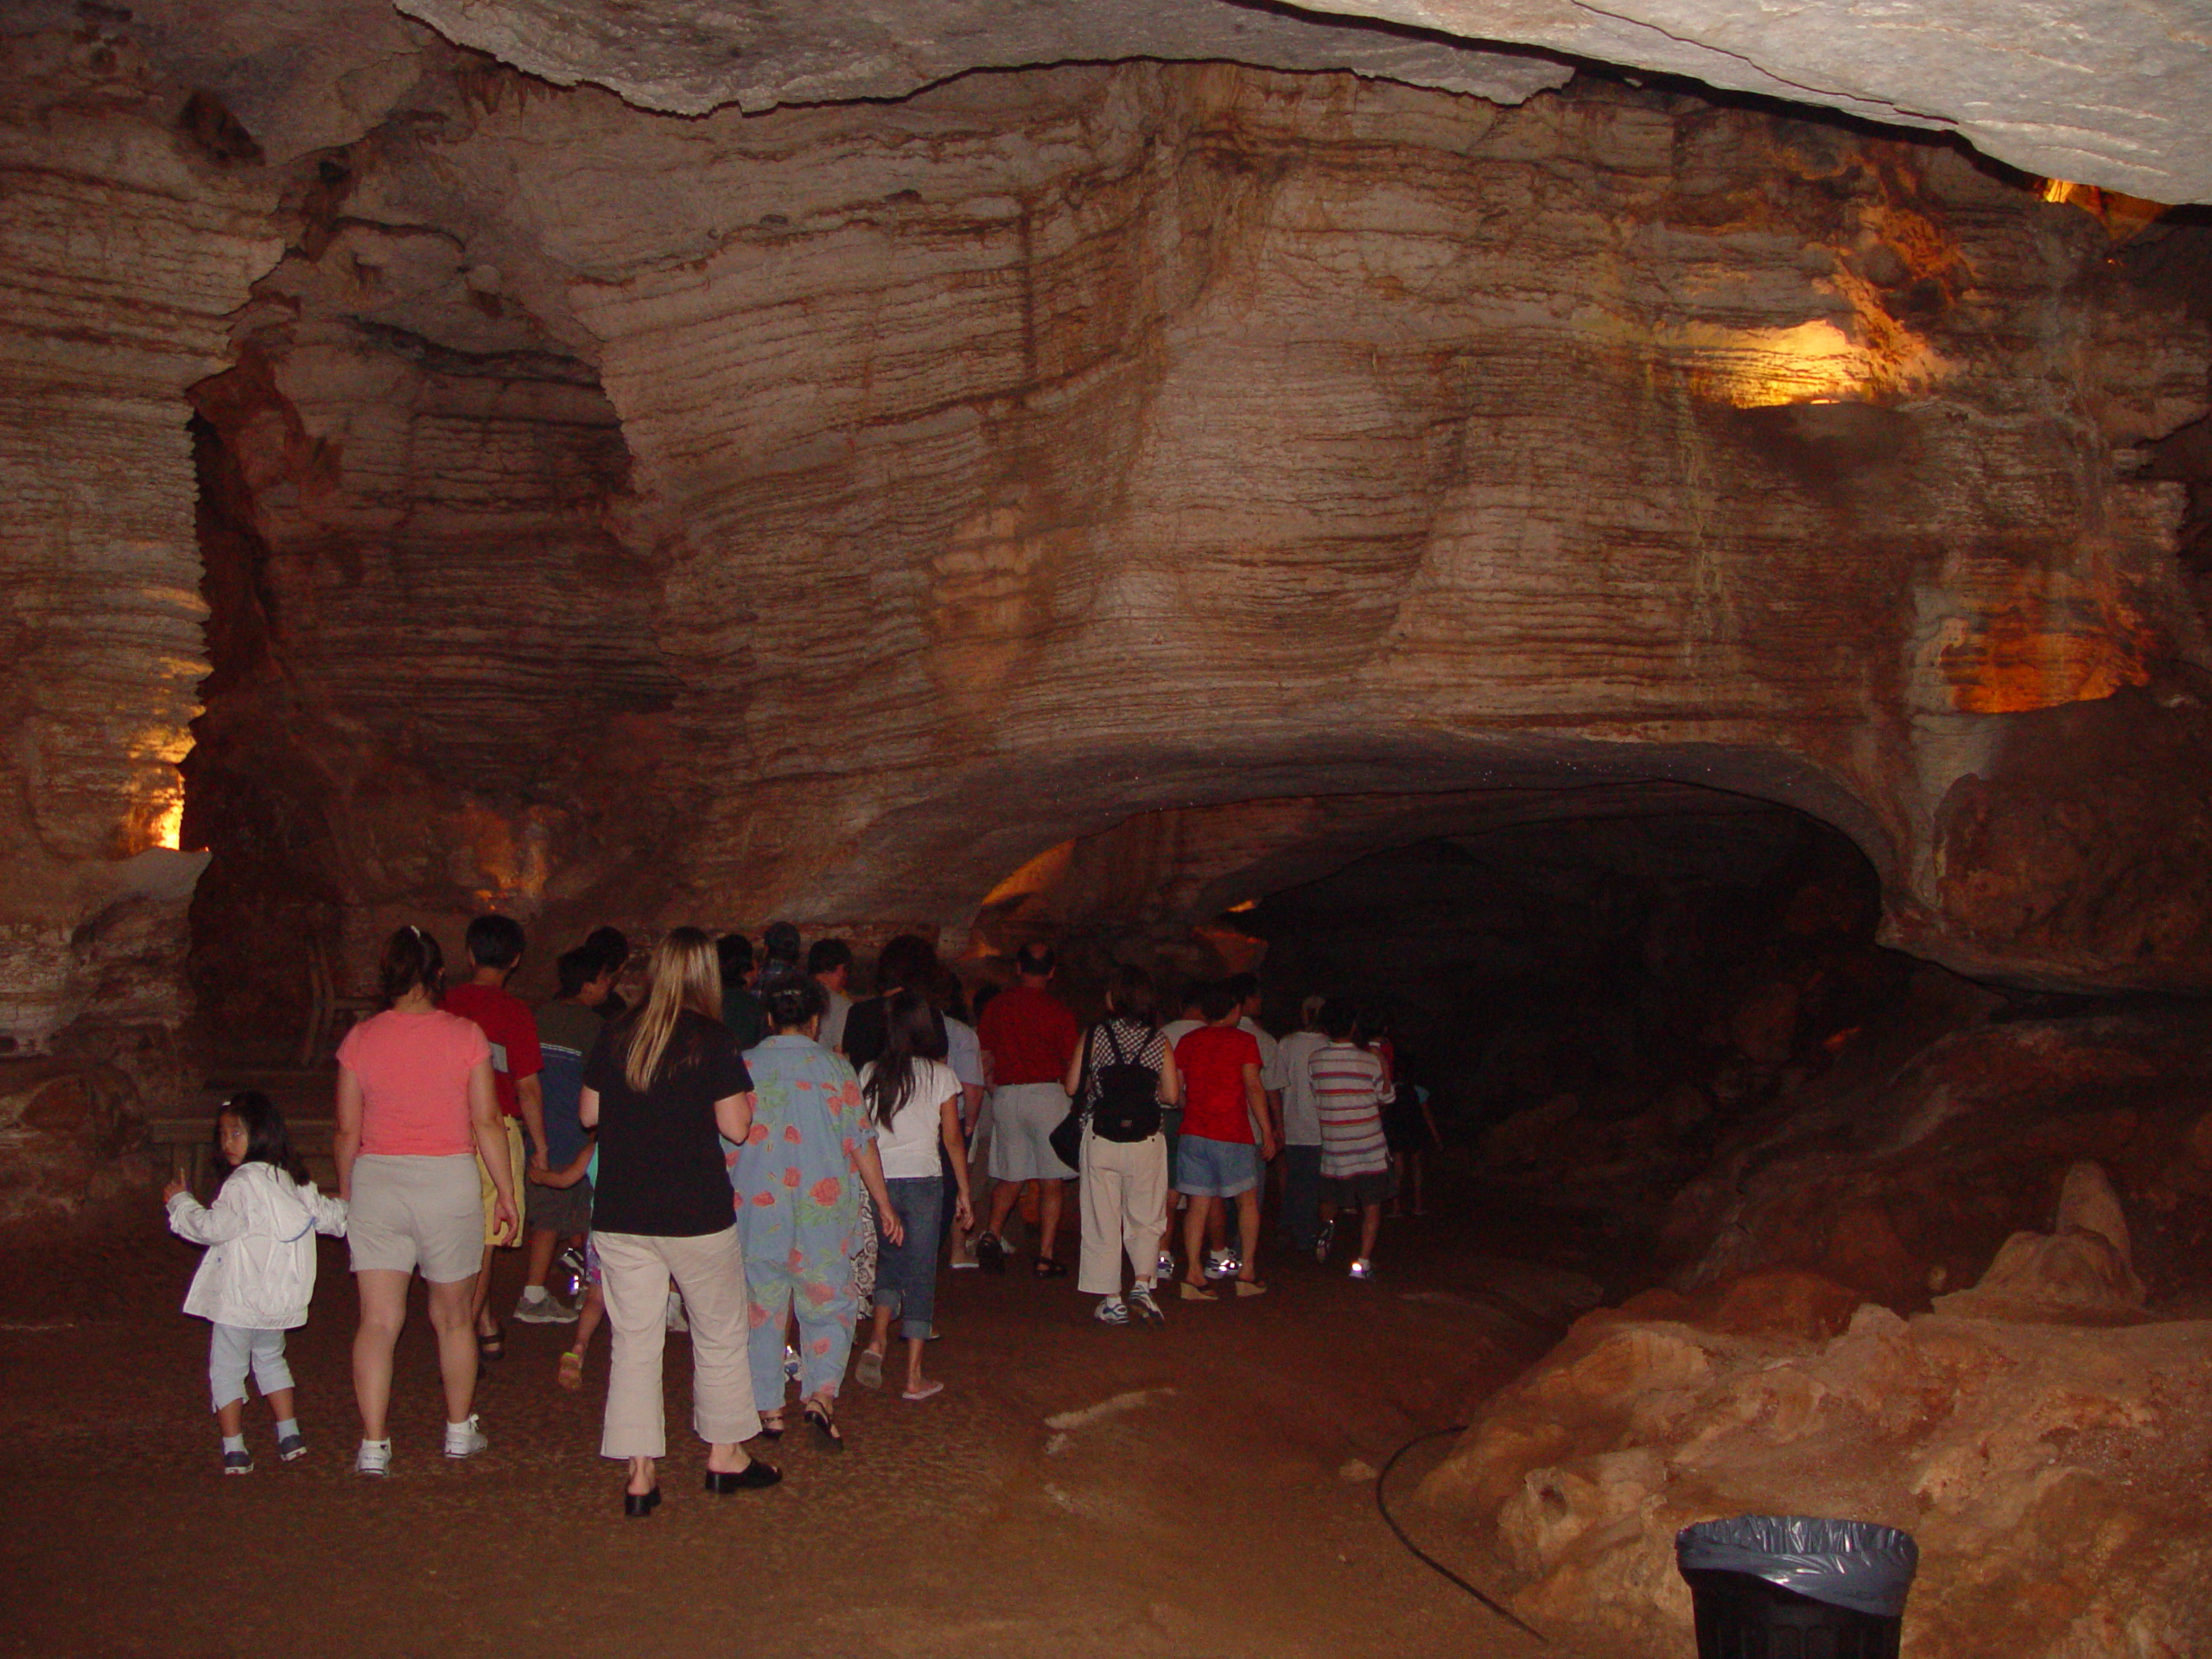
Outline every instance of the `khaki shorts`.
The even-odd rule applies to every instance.
[[[479,1154],[476,1160],[479,1179],[482,1222],[482,1245],[516,1248],[520,1243],[522,1230],[523,1185],[525,1179],[526,1161],[523,1126],[518,1117],[503,1118],[507,1141],[510,1179],[518,1217],[512,1230],[502,1237],[494,1219],[497,1190]]]
[[[420,1271],[430,1283],[449,1283],[474,1278],[481,1265],[482,1207],[475,1191],[474,1159],[467,1154],[440,1157],[363,1154],[354,1161],[346,1229],[353,1270]]]

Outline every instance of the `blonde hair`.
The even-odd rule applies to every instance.
[[[654,946],[648,963],[648,988],[645,1004],[635,1019],[628,1039],[623,1075],[632,1089],[642,1092],[648,1089],[659,1071],[681,1014],[687,1009],[719,1021],[721,1014],[722,982],[715,945],[704,932],[690,926],[673,929]]]

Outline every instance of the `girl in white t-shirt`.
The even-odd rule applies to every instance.
[[[894,1240],[887,1230],[880,1235],[871,1339],[856,1363],[855,1377],[864,1387],[880,1387],[893,1319],[897,1317],[908,1349],[903,1398],[916,1402],[942,1392],[943,1383],[923,1379],[922,1356],[931,1326],[943,1218],[943,1192],[948,1170],[957,1188],[957,1223],[964,1230],[973,1224],[966,1154],[958,1111],[962,1084],[945,1061],[945,1038],[925,996],[904,989],[889,997],[885,1008],[886,1047],[860,1074],[864,1108],[877,1130],[876,1146],[893,1208],[903,1224],[903,1239]]]

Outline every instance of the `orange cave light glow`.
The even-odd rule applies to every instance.
[[[1866,351],[1834,322],[1815,320],[1791,327],[1733,329],[1694,324],[1690,331],[1693,383],[1700,392],[1743,409],[1835,401],[1866,395],[1877,379]]]

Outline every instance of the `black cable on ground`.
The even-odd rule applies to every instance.
[[[1465,1432],[1469,1425],[1460,1424],[1425,1433],[1402,1444],[1389,1459],[1376,1478],[1375,1495],[1378,1513],[1398,1541],[1414,1556],[1466,1592],[1494,1613],[1548,1646],[1548,1639],[1488,1595],[1417,1547],[1390,1513],[1386,1499],[1386,1483],[1393,1469],[1406,1452],[1427,1441]]]

